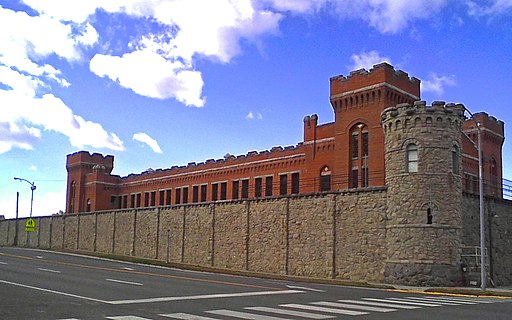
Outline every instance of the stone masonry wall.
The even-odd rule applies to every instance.
[[[407,244],[407,235],[389,235],[389,232],[400,233],[400,228],[387,228],[386,203],[388,195],[385,188],[375,188],[364,191],[320,194],[241,201],[117,211],[68,216],[42,217],[38,219],[39,234],[35,232],[28,235],[21,227],[25,220],[18,220],[20,228],[18,245],[74,251],[81,251],[141,257],[165,261],[225,269],[324,278],[333,278],[346,280],[384,282],[388,255],[388,236]],[[509,233],[512,228],[511,201],[493,201],[488,208],[493,214],[491,228],[493,246],[499,245],[492,251],[494,276],[499,283],[512,283],[510,271],[512,252]],[[478,200],[464,197],[465,224],[462,233],[465,244],[472,244],[475,238],[470,211],[477,215]],[[0,245],[12,245],[14,240],[15,220],[0,221]],[[425,232],[421,237],[439,240],[437,232],[453,232],[438,225],[414,230]],[[433,242],[426,243],[425,250],[432,251],[427,255],[445,254],[435,249],[449,244]],[[422,262],[416,269],[426,268],[425,273],[445,272],[436,265],[430,266]],[[444,258],[439,255],[438,260],[454,258],[451,253]],[[406,275],[409,270],[400,270]],[[420,249],[410,248],[412,252]]]
[[[486,245],[488,249],[487,257],[489,266],[488,272],[495,285],[499,286],[512,284],[512,201],[496,199],[486,198],[484,204],[485,231]],[[467,254],[475,251],[470,248],[480,247],[480,227],[479,200],[477,196],[465,194],[462,201],[463,213],[462,246],[471,247],[463,252]],[[474,264],[478,258],[468,257],[465,261],[470,269],[474,268]]]

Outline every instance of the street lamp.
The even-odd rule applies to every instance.
[[[480,259],[481,269],[481,290],[484,291],[486,290],[487,281],[487,277],[485,259],[485,228],[484,205],[483,175],[483,159],[481,141],[481,126],[480,122],[477,122],[470,110],[469,110],[464,106],[464,110],[468,112],[475,123],[477,131],[477,145],[479,168],[479,202],[480,224],[480,251],[481,255]]]
[[[25,179],[17,177],[14,177],[14,180],[24,181],[30,184],[31,186],[31,198],[30,213],[30,217],[32,217],[33,199],[34,190],[36,190],[36,186],[35,186],[34,182],[31,182]]]

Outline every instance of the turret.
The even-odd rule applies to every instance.
[[[460,250],[462,219],[461,204],[462,199],[461,178],[461,136],[465,109],[463,105],[449,104],[442,102],[435,102],[429,107],[422,101],[418,101],[413,104],[402,104],[385,109],[380,116],[385,138],[386,185],[388,190],[387,229],[386,237],[388,257],[386,262],[385,275],[386,282],[413,285],[457,284],[460,278]]]

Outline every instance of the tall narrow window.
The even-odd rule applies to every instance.
[[[239,199],[239,181],[237,180],[232,182],[232,199],[234,200]]]
[[[150,205],[154,207],[155,205],[156,207],[156,191],[153,191],[151,192]]]
[[[201,197],[200,201],[202,202],[206,202],[207,196],[207,185],[205,184],[206,185],[201,185]]]
[[[76,182],[74,181],[72,181],[70,188],[69,209],[68,207],[69,213],[74,213],[74,203],[76,187]]]
[[[165,192],[164,190],[160,190],[159,193],[159,206],[163,206],[165,202],[164,203],[165,199]]]
[[[130,206],[131,208],[135,208],[136,203],[135,200],[135,194],[131,194],[130,197]]]
[[[418,149],[416,144],[409,144],[407,147],[407,168],[408,172],[418,172]]]
[[[181,190],[180,188],[176,188],[175,191],[175,204],[180,204],[181,202]]]
[[[223,182],[221,183],[220,200],[226,200],[227,198],[227,182]]]
[[[328,166],[324,166],[326,167],[323,167],[320,173],[320,191],[330,191],[331,189],[331,172],[329,167]]]
[[[168,189],[170,190],[166,190],[166,205],[171,205],[171,198],[172,190]]]
[[[149,192],[145,192],[144,195],[144,207],[148,207],[149,205],[149,200],[150,194]]]
[[[280,175],[280,195],[286,195],[287,193],[287,185],[288,181],[287,176],[286,174],[282,174],[284,175]]]
[[[248,179],[244,179],[243,181],[242,179],[242,185],[241,198],[243,199],[247,199],[249,196],[249,181]]]
[[[369,186],[369,171],[368,167],[369,161],[369,135],[368,128],[364,123],[359,123],[352,127],[350,131],[350,153],[351,157],[350,160],[349,184],[350,188],[365,187]]]
[[[262,196],[262,178],[260,177],[256,178],[255,179],[255,191],[254,196],[257,198]]]
[[[460,165],[459,160],[459,149],[457,146],[453,146],[452,151],[452,172],[455,174],[459,174],[459,169]]]
[[[197,203],[199,200],[199,186],[195,185],[196,186],[193,186],[192,202],[195,203]]]
[[[188,187],[184,187],[183,190],[183,204],[187,204],[188,202],[188,195],[189,189]]]
[[[273,192],[273,176],[267,176],[265,180],[265,196],[268,197],[272,196]]]
[[[218,183],[213,183],[212,186],[212,201],[217,201],[218,199]]]
[[[292,173],[292,178],[291,176],[292,182],[291,189],[292,187],[291,193],[294,194],[298,194],[300,191],[300,175],[297,171],[296,173]]]
[[[136,194],[136,206],[137,208],[141,207],[141,198],[142,194],[141,193],[137,193],[139,194]]]

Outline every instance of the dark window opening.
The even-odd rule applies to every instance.
[[[156,191],[152,191],[150,196],[151,196],[150,202],[152,207],[156,206]]]
[[[280,175],[280,195],[286,195],[287,193],[287,188],[288,180],[287,175]]]
[[[214,183],[213,185],[212,183],[212,201],[217,201],[218,199],[218,183]]]
[[[181,202],[181,190],[180,188],[176,188],[175,191],[175,204],[180,204]]]
[[[192,201],[193,203],[197,203],[199,200],[199,186],[193,186],[193,190]]]
[[[330,191],[331,189],[331,172],[329,168],[330,167],[325,166],[321,171],[320,175],[320,191]]]
[[[141,199],[142,195],[143,194],[140,193],[136,194],[136,206],[137,208],[141,207]]]
[[[255,191],[254,196],[257,198],[262,196],[262,178],[255,178]]]
[[[227,182],[222,182],[221,185],[221,192],[220,199],[222,200],[226,200],[227,198]]]
[[[292,173],[292,178],[291,176],[292,182],[291,189],[292,187],[291,193],[294,194],[298,194],[300,191],[300,174],[298,173]]]
[[[247,199],[249,196],[249,180],[247,179],[243,180],[242,181],[242,185],[241,198],[243,199]]]
[[[165,202],[164,203],[165,199],[165,192],[164,190],[160,190],[159,193],[159,206],[163,206]]]
[[[265,196],[268,197],[272,196],[273,192],[273,176],[267,176],[265,179]]]
[[[144,207],[148,207],[149,206],[149,202],[150,198],[149,200],[150,195],[149,192],[145,192],[144,195]]]
[[[201,197],[200,201],[202,202],[206,202],[207,196],[207,185],[201,185]]]
[[[131,208],[135,208],[135,194],[131,194],[130,197],[130,206]]]
[[[239,181],[233,181],[232,184],[232,199],[234,200],[239,199]]]
[[[183,203],[186,204],[188,203],[188,189],[189,189],[188,187],[184,187],[183,190]]]
[[[166,205],[171,205],[171,196],[172,192],[169,188],[169,190],[166,190]]]

